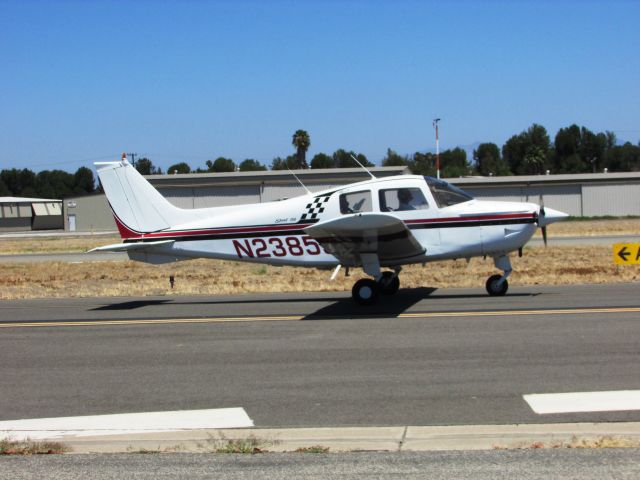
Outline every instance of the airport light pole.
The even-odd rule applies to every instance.
[[[437,178],[440,179],[440,168],[439,147],[438,122],[442,119],[438,118],[437,118],[433,120],[433,125],[435,129],[436,141],[436,164]]]

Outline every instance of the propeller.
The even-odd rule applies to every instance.
[[[547,247],[547,232],[545,218],[546,214],[544,206],[544,196],[540,192],[539,201],[540,207],[537,222],[541,229],[543,240],[545,247]]]

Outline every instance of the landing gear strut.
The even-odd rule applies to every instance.
[[[489,295],[494,296],[500,296],[505,295],[508,289],[508,284],[507,277],[511,274],[512,269],[508,255],[494,256],[494,264],[498,269],[503,270],[504,274],[502,275],[493,275],[489,277],[486,283],[486,289]]]
[[[400,285],[399,277],[398,275],[399,271],[394,272],[386,271],[382,273],[381,279],[378,281],[380,288],[382,294],[388,295],[392,295],[398,292]]]

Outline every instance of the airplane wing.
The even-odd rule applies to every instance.
[[[380,264],[391,263],[421,255],[427,251],[416,239],[403,221],[391,214],[375,213],[361,213],[346,216],[318,223],[304,229],[306,233],[324,247],[327,252],[333,254],[344,266],[358,266],[362,265],[361,254],[377,254]]]

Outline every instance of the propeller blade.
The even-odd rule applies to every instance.
[[[546,226],[542,226],[541,228],[543,240],[545,247],[547,247],[547,228]]]

